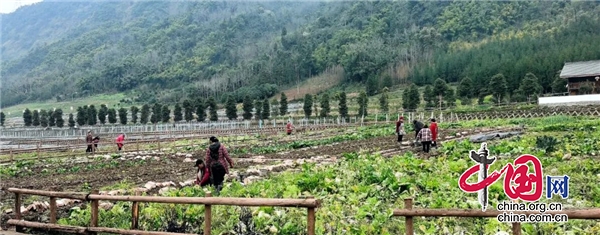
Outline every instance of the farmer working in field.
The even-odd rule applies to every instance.
[[[396,133],[398,137],[397,141],[400,143],[402,142],[403,136],[404,135],[406,134],[404,128],[404,119],[403,117],[399,117],[398,121],[396,123]]]
[[[86,138],[87,147],[86,152],[91,152],[93,151],[92,147],[93,143],[93,139],[91,131],[88,131]]]
[[[210,170],[206,165],[202,159],[197,159],[195,165],[195,167],[197,167],[197,174],[195,183],[196,185],[200,185],[202,187],[210,184]]]
[[[295,127],[289,120],[286,126],[287,134],[287,135],[291,135],[292,132]]]
[[[97,136],[93,138],[93,140],[94,146],[93,151],[97,152],[98,150],[98,144],[100,139],[99,136]]]
[[[431,131],[426,124],[424,126],[419,132],[417,135],[417,139],[420,139],[421,142],[423,147],[423,151],[426,153],[428,153],[430,149],[430,147],[432,140],[432,135]]]
[[[413,122],[415,133],[415,137],[416,139],[421,129],[424,128],[424,124],[419,121],[415,120],[413,120]]]
[[[429,127],[432,133],[432,147],[436,147],[437,149],[437,137],[439,130],[438,126],[435,119],[433,118],[430,120],[431,122]]]
[[[206,156],[205,160],[206,164],[210,169],[212,180],[212,184],[216,187],[217,195],[218,195],[223,185],[224,178],[225,174],[229,174],[229,167],[233,167],[233,162],[228,153],[224,145],[222,145],[216,137],[212,136],[209,139],[211,144],[209,146],[206,152]]]
[[[117,137],[116,140],[117,145],[119,153],[121,151],[124,144],[125,134],[123,133]]]

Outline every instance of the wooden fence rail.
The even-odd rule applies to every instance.
[[[216,205],[241,206],[251,206],[298,207],[307,208],[307,234],[311,235],[315,235],[315,208],[320,207],[320,201],[310,196],[304,199],[276,199],[254,198],[239,198],[211,197],[211,193],[207,193],[206,197],[169,197],[147,196],[139,196],[139,192],[136,196],[119,196],[99,195],[97,190],[92,191],[92,194],[73,192],[60,192],[36,190],[14,188],[10,188],[6,190],[15,194],[15,203],[14,207],[15,219],[11,219],[7,221],[8,225],[16,226],[17,232],[23,232],[24,227],[59,231],[80,234],[95,234],[99,232],[107,233],[122,234],[151,235],[180,235],[183,233],[158,232],[154,232],[139,230],[139,202],[158,203],[181,204],[201,204],[205,206],[204,227],[204,235],[211,235],[211,229],[212,213],[211,206]],[[98,222],[99,200],[132,202],[132,225],[130,230],[110,228],[106,227],[99,227]],[[68,198],[91,202],[91,212],[90,227],[85,227],[61,225],[56,224],[57,218],[56,198]],[[21,209],[21,195],[33,195],[50,197],[50,223],[43,223],[26,221],[22,220]]]
[[[486,210],[485,212],[477,209],[412,209],[413,201],[411,198],[404,199],[405,209],[395,209],[393,212],[393,216],[400,216],[405,217],[405,227],[407,235],[414,235],[414,217],[479,217],[477,218],[496,217],[504,213],[509,213],[509,211]],[[569,219],[600,219],[600,208],[590,208],[588,209],[572,209],[560,211],[548,211],[543,214],[555,215],[558,214],[566,214]],[[521,228],[520,223],[512,223],[512,235],[521,235]],[[523,214],[527,215],[536,214],[541,214],[536,211],[519,211],[514,214]]]

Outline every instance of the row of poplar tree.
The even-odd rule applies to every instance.
[[[162,105],[156,102],[152,105],[146,104],[140,108],[136,106],[132,106],[128,109],[123,107],[119,109],[109,108],[103,104],[97,109],[95,105],[89,105],[77,107],[76,116],[69,114],[68,123],[69,127],[89,125],[105,124],[107,123],[114,124],[118,122],[124,125],[128,123],[139,124],[145,124],[149,122],[155,124],[160,122],[165,123],[171,122],[171,117],[175,122],[196,120],[202,123],[208,117],[210,121],[218,121],[217,108],[217,104],[215,99],[211,97],[205,100],[200,98],[195,100],[189,99],[183,101],[181,105],[179,103],[175,104],[172,114],[168,105]],[[60,127],[64,127],[63,113],[61,109],[49,110],[33,110],[26,109],[23,114],[23,118],[25,126]],[[243,105],[244,114],[242,116],[246,120],[256,117],[256,119],[269,119],[271,115],[270,108],[270,104],[267,99],[254,101],[247,97],[245,97]],[[228,97],[225,107],[227,116],[229,120],[237,119],[237,110],[235,101],[233,97]],[[273,116],[279,113],[283,115],[287,114],[287,98],[283,92],[279,103],[279,112],[273,112]],[[208,116],[206,112],[208,108]],[[254,114],[251,112],[255,110]]]
[[[110,108],[103,104],[97,109],[95,105],[89,105],[77,107],[76,116],[69,114],[67,123],[69,127],[110,123],[114,124],[118,122],[124,125],[128,123],[138,124],[155,123],[169,123],[171,119],[175,122],[184,121],[188,122],[194,120],[203,123],[207,118],[211,121],[218,121],[216,100],[211,97],[207,99],[187,99],[180,104],[176,103],[172,112],[168,106],[158,103],[142,105],[141,109],[136,106],[132,106],[128,109],[123,107],[118,109]],[[273,116],[288,114],[288,103],[286,93],[281,93],[280,99],[271,102],[267,99],[253,100],[247,95],[244,99],[242,105],[242,113],[241,117],[245,120],[264,120],[269,119]],[[316,117],[329,117],[331,110],[330,99],[338,100],[338,115],[343,118],[348,118],[347,96],[345,92],[340,92],[331,96],[328,92],[317,97],[307,93],[303,100],[303,110],[305,118]],[[27,108],[23,114],[24,126],[59,127],[65,127],[62,109],[32,111]],[[238,110],[234,97],[230,96],[226,100],[225,105],[226,117],[230,120],[238,119]],[[358,116],[367,115],[367,109],[368,97],[363,90],[357,99],[359,107]],[[387,112],[387,87],[380,99],[382,111]]]
[[[23,114],[23,119],[26,126],[33,126],[52,127],[56,126],[57,127],[64,127],[65,123],[63,117],[63,113],[62,109],[48,110],[36,110],[32,111],[28,109],[26,109]],[[74,126],[73,114],[69,114],[69,126]]]

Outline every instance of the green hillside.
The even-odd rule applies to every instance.
[[[381,87],[414,82],[419,85],[432,84],[435,79],[441,78],[448,82],[458,82],[467,77],[475,81],[469,96],[475,97],[493,92],[485,88],[493,75],[502,73],[506,79],[510,98],[527,73],[534,73],[544,92],[560,92],[557,85],[552,89],[556,74],[564,62],[600,58],[600,2],[584,1],[525,1],[485,2],[479,1],[337,2],[226,2],[199,1],[193,2],[44,2],[23,8],[2,17],[2,106],[49,100],[64,100],[101,94],[123,93],[135,103],[150,103],[157,101],[172,103],[191,97],[213,97],[222,102],[226,94],[234,94],[240,103],[246,94],[254,98],[270,97],[328,69],[340,66],[344,69],[343,86],[354,83],[370,85],[369,95],[377,94]]]

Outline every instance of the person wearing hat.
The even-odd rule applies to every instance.
[[[90,131],[88,131],[86,138],[87,147],[86,152],[93,152],[93,139],[92,132]]]
[[[212,177],[212,184],[217,188],[217,194],[219,193],[222,187],[225,175],[229,173],[229,168],[234,166],[232,159],[230,158],[227,149],[219,141],[214,135],[209,138],[210,144],[206,152],[206,156],[205,160],[206,164],[210,169]]]
[[[196,185],[200,185],[202,187],[210,184],[210,171],[202,159],[197,159],[195,165],[196,169],[197,167],[196,179],[195,183]]]
[[[399,117],[398,121],[396,123],[396,133],[398,137],[398,142],[401,143],[403,139],[403,135],[405,135],[404,126],[404,119],[403,117]]]

